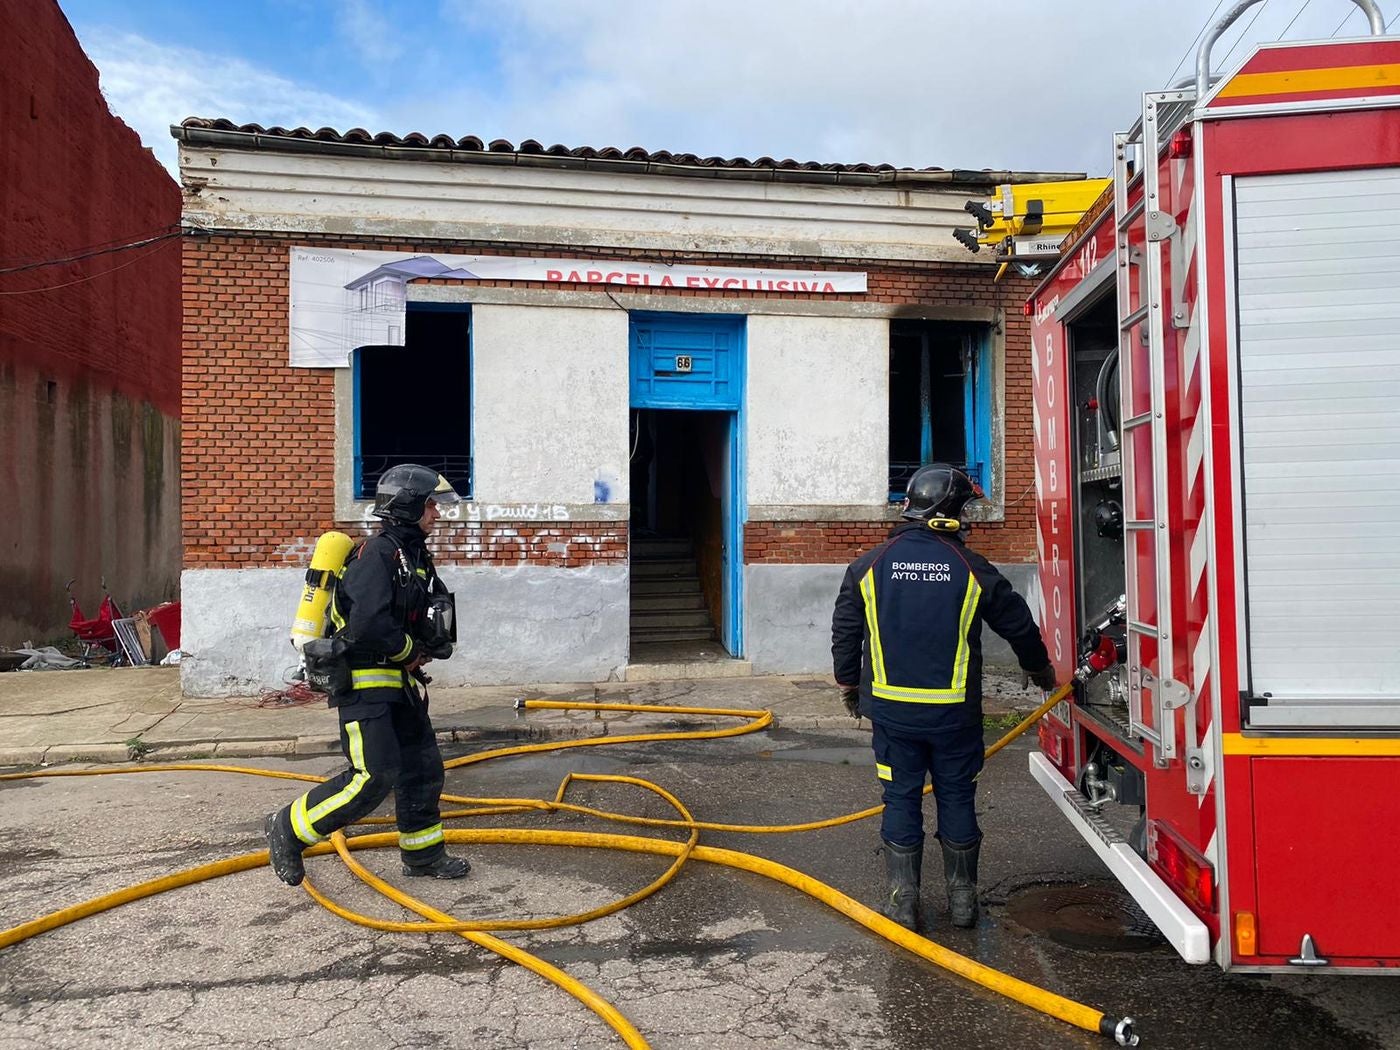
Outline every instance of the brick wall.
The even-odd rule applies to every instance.
[[[54,0],[0,0],[0,130],[0,270],[0,335],[0,487],[10,499],[4,542],[0,547],[0,646],[57,641],[69,635],[66,584],[71,578],[84,612],[94,615],[103,577],[123,608],[141,608],[178,595],[180,557],[178,489],[180,338],[179,189],[135,133],[107,109],[94,68]]]
[[[762,521],[746,523],[744,533],[744,554],[746,563],[783,564],[845,564],[884,541],[897,522],[888,520],[874,521],[814,522],[795,521],[781,522]],[[1033,533],[1028,545],[1021,530],[1007,527],[999,523],[974,523],[968,544],[993,562],[1012,563],[1032,561],[1034,557]]]
[[[334,521],[334,375],[329,369],[293,369],[287,364],[288,260],[292,245],[404,252],[624,258],[655,254],[627,249],[587,250],[548,244],[510,245],[461,241],[413,242],[296,234],[218,235],[188,239],[184,246],[184,546],[186,567],[242,567],[304,563],[304,546],[328,527],[352,527]],[[1008,522],[979,529],[979,548],[996,560],[1025,561],[1033,554],[1033,501],[1015,499],[1032,483],[1028,323],[1020,308],[1031,287],[1024,281],[992,282],[991,268],[937,264],[875,264],[870,261],[717,255],[685,258],[686,263],[862,270],[870,275],[867,295],[814,296],[787,292],[749,292],[754,298],[874,301],[908,305],[911,318],[930,306],[1002,306],[1007,320],[1006,475]],[[443,523],[433,538],[441,563],[581,565],[626,561],[627,523]],[[844,562],[885,536],[887,521],[850,526],[839,523],[749,523],[746,533],[750,561]],[[683,298],[728,298],[724,291],[617,287],[608,289],[624,307],[632,294],[670,294]],[[559,291],[586,287],[532,282],[498,282],[504,287]]]

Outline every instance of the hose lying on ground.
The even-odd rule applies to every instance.
[[[441,813],[446,818],[530,811],[563,811],[631,824],[688,830],[686,842],[599,833],[513,829],[447,830],[447,841],[483,844],[524,844],[616,849],[675,857],[667,871],[647,886],[608,905],[576,915],[534,920],[458,921],[384,883],[355,862],[349,851],[397,845],[397,834],[367,834],[348,839],[341,833],[305,852],[308,857],[337,851],[358,877],[396,903],[425,917],[427,923],[391,922],[362,916],[326,898],[308,878],[302,885],[322,905],[345,919],[382,930],[455,933],[545,977],[586,1005],[611,1026],[630,1048],[647,1047],[646,1041],[616,1008],[556,967],[485,931],[544,929],[578,924],[616,912],[662,889],[690,858],[760,874],[807,893],[886,939],[947,970],[1074,1026],[1109,1036],[1122,1045],[1137,1045],[1130,1018],[1115,1018],[985,966],[907,930],[829,886],[795,870],[752,854],[697,845],[700,830],[758,833],[784,833],[835,827],[880,813],[880,806],[837,817],[794,825],[738,825],[696,821],[678,799],[654,783],[630,777],[569,774],[552,799],[480,799],[443,794],[443,801],[473,807]],[[461,757],[443,764],[450,769],[502,757],[586,746],[731,737],[757,731],[772,723],[771,711],[641,705],[525,701],[524,708],[702,715],[743,718],[743,724],[722,729],[633,734],[509,747]],[[180,872],[67,908],[0,933],[0,949],[109,908],[197,882],[267,864],[267,851],[259,851]],[[563,797],[571,781],[613,782],[637,786],[663,797],[680,815],[680,819],[646,818],[567,803]],[[39,771],[0,775],[0,781],[29,778],[176,771],[230,772],[318,782],[326,778],[246,767],[164,763],[151,766]],[[1070,691],[1065,685],[986,751],[988,758],[1023,733]],[[393,818],[370,818],[362,823],[383,823]]]

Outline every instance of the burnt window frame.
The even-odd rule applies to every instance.
[[[992,467],[992,397],[994,382],[993,325],[986,322],[923,320],[900,320],[891,322],[889,345],[889,384],[887,394],[889,448],[888,453],[888,499],[892,504],[903,500],[909,478],[923,464],[942,461],[964,469],[986,492],[991,493]],[[908,413],[908,396],[896,390],[896,355],[915,349],[919,350],[919,453],[917,461],[906,456],[896,459],[896,412]],[[946,389],[940,399],[934,386],[951,380],[958,382],[962,415],[960,455],[947,455],[955,449],[936,447],[934,405],[948,397]],[[950,373],[939,376],[932,374],[936,349],[946,352],[950,344],[956,345],[962,371],[955,377]],[[919,340],[917,348],[908,346],[909,340]],[[902,420],[902,427],[907,430],[910,421]]]
[[[356,501],[373,500],[379,475],[398,463],[415,462],[441,472],[464,500],[471,498],[474,481],[474,406],[475,384],[472,349],[473,327],[469,303],[406,303],[404,346],[358,346],[352,353],[352,404],[353,448],[351,468],[351,496]],[[412,367],[414,318],[432,314],[460,315],[464,323],[464,344],[461,348],[465,405],[460,408],[465,417],[465,451],[420,449],[401,452],[364,449],[367,411],[387,411],[388,407],[371,404],[377,395],[394,399],[393,411],[401,411],[401,405],[420,405],[425,410],[454,413],[454,404],[442,404],[441,371],[428,370],[428,375]],[[405,367],[402,380],[387,388],[384,384],[367,384],[364,379],[367,352],[403,355]],[[370,395],[365,387],[373,386],[376,394]]]

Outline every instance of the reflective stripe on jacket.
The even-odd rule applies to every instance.
[[[1025,601],[986,559],[965,547],[956,533],[938,531],[921,522],[909,522],[894,528],[888,541],[854,561],[846,572],[833,615],[833,668],[838,684],[860,686],[863,714],[891,725],[920,729],[952,728],[981,720],[981,628],[984,621],[1011,644],[1023,668],[1036,670],[1049,662],[1045,647]]]
[[[354,702],[392,702],[413,686],[402,668],[412,660],[416,648],[412,633],[426,606],[427,596],[436,576],[423,532],[414,524],[389,523],[379,534],[371,537],[353,551],[333,591],[330,614],[334,628],[349,644],[345,658],[351,670],[351,691]],[[343,706],[350,698],[340,698]]]

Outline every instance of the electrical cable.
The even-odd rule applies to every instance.
[[[1270,0],[1265,0],[1255,8],[1249,20],[1242,28],[1227,52],[1220,60],[1218,68],[1224,68],[1237,47],[1244,40],[1250,29],[1259,16],[1267,7]]]
[[[608,905],[577,915],[538,920],[459,921],[400,892],[351,861],[349,850],[389,847],[399,843],[396,833],[363,835],[347,840],[342,833],[305,851],[308,858],[336,851],[360,878],[395,902],[427,919],[428,923],[390,923],[358,915],[329,900],[306,879],[303,884],[309,894],[334,913],[362,925],[420,932],[454,932],[545,977],[595,1012],[634,1050],[647,1047],[645,1039],[616,1008],[562,971],[515,946],[492,937],[484,930],[556,928],[611,914],[661,889],[690,858],[758,873],[805,892],[890,941],[958,975],[1075,1026],[1114,1038],[1121,1046],[1137,1043],[1130,1018],[1115,1018],[985,966],[900,927],[838,891],[802,873],[755,855],[697,845],[701,829],[767,832],[810,830],[851,822],[879,813],[882,807],[799,825],[775,826],[726,825],[697,821],[679,800],[659,786],[639,778],[572,773],[563,780],[553,800],[474,800],[443,794],[444,802],[488,802],[471,814],[558,810],[689,831],[686,841],[579,832],[510,829],[445,831],[447,841],[484,844],[518,843],[616,849],[674,857],[670,868],[646,887]],[[680,731],[549,742],[470,755],[444,763],[444,768],[457,768],[496,757],[608,744],[721,738],[755,732],[772,723],[772,711],[638,705],[527,701],[516,704],[526,708],[706,715],[743,718],[743,724],[721,729]],[[267,851],[258,851],[169,875],[79,904],[0,932],[0,949],[104,910],[182,886],[267,864]],[[660,795],[682,816],[679,821],[615,814],[562,801],[569,784],[576,781],[631,784]],[[243,773],[323,783],[322,777],[240,767],[173,764],[153,766],[41,771],[0,775],[0,781],[34,778],[184,770]],[[1072,690],[1065,684],[985,752],[988,758],[1019,736]]]
[[[0,276],[81,261],[107,254],[134,249],[150,244],[182,236],[182,231],[178,228],[160,234],[148,236],[134,241],[113,242],[83,250],[76,254],[61,258],[30,262],[0,268]]]
[[[1175,83],[1181,67],[1196,49],[1202,37],[1215,22],[1220,9],[1225,0],[1217,0],[1215,7],[1198,31],[1195,38],[1183,54],[1166,81],[1167,84]]]
[[[1335,38],[1343,27],[1360,8],[1352,6],[1342,20],[1328,37],[1328,39]]]
[[[161,242],[149,251],[98,273],[57,284],[35,288],[8,290],[0,291],[0,296],[10,296],[41,293],[58,290],[88,282],[121,270],[152,257],[174,238],[181,235],[175,234],[169,237],[157,239]]]
[[[1281,41],[1286,35],[1289,30],[1307,8],[1311,4],[1312,0],[1304,0],[1303,4],[1290,20],[1276,39]]]

